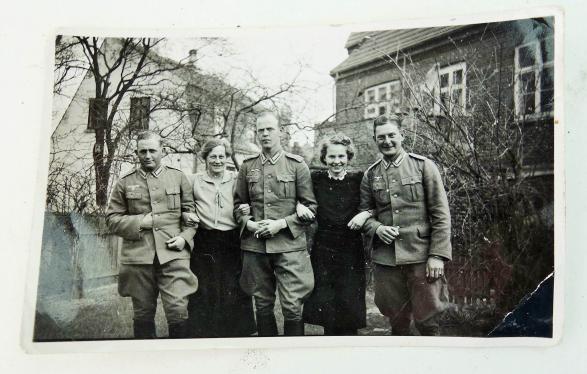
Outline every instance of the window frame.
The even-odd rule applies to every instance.
[[[363,116],[364,119],[373,119],[381,115],[381,108],[385,108],[385,115],[395,114],[395,110],[392,114],[392,105],[397,105],[398,109],[401,105],[403,100],[403,91],[401,79],[396,79],[368,87],[364,90],[365,94],[364,93],[365,106]],[[383,87],[385,96],[384,100],[380,100],[380,93]],[[392,89],[392,85],[397,87]],[[369,113],[372,109],[374,113]],[[395,95],[391,94],[398,93]]]
[[[553,44],[553,55],[554,53],[554,39],[551,35],[547,37],[534,40],[515,47],[514,60],[515,77],[514,80],[514,104],[516,117],[519,119],[540,117],[545,116],[553,116],[554,108],[547,111],[543,111],[541,102],[542,96],[542,72],[547,68],[552,68],[553,72],[553,86],[552,88],[554,96],[554,55],[550,61],[544,62],[543,59],[542,42],[551,40]],[[534,109],[532,113],[526,113],[525,108],[521,108],[525,101],[523,98],[524,94],[522,91],[522,75],[530,72],[534,72]],[[534,45],[534,64],[526,67],[520,67],[520,49]]]
[[[460,114],[466,115],[468,102],[467,97],[467,65],[465,61],[463,61],[440,67],[437,66],[437,71],[438,77],[436,86],[433,90],[434,101],[433,106],[433,112],[437,115],[441,115],[445,113],[441,106],[442,102],[442,94],[448,94],[449,99],[449,105],[446,109],[446,113],[452,116],[455,106],[452,102],[452,93],[454,89],[461,89],[460,98],[462,102],[458,104],[461,108]],[[457,71],[462,71],[461,83],[457,84],[454,83],[454,73]],[[442,76],[448,73],[448,80],[446,88],[441,86]]]

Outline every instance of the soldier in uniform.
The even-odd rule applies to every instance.
[[[284,334],[294,336],[304,334],[304,324],[302,318],[302,310],[303,302],[313,290],[314,280],[310,259],[306,245],[305,227],[308,223],[303,223],[296,213],[296,205],[298,201],[306,206],[315,214],[317,206],[313,191],[309,170],[302,157],[282,151],[280,143],[280,134],[279,121],[276,115],[267,112],[260,115],[256,123],[256,135],[262,147],[262,153],[244,161],[239,171],[235,190],[234,207],[235,217],[241,228],[241,248],[243,252],[243,267],[240,283],[243,290],[254,297],[259,336],[277,336],[277,328],[274,314],[275,294],[277,288],[284,317]],[[250,204],[250,214],[244,214],[237,208],[242,204]]]
[[[444,262],[451,259],[450,216],[448,202],[439,171],[432,161],[422,156],[405,152],[402,146],[403,139],[400,120],[395,116],[380,116],[374,120],[374,139],[383,157],[366,170],[361,185],[361,211],[373,210],[373,216],[365,222],[364,231],[372,247],[372,260],[375,265],[375,302],[382,314],[389,318],[393,335],[409,335],[412,316],[420,335],[439,335],[439,318],[446,305],[447,300]]]
[[[120,296],[128,296],[132,297],[134,337],[143,339],[156,337],[154,320],[159,292],[169,327],[169,337],[174,338],[186,337],[186,328],[188,296],[197,291],[197,279],[190,269],[190,247],[196,228],[182,227],[182,213],[194,212],[195,208],[191,186],[184,173],[177,169],[161,165],[162,151],[161,140],[157,134],[150,132],[143,132],[138,135],[136,152],[140,161],[140,167],[122,176],[114,188],[107,212],[106,221],[111,232],[123,238],[121,253],[118,288]]]

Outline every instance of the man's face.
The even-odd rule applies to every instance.
[[[259,142],[261,146],[264,150],[272,150],[280,144],[280,139],[281,133],[278,124],[277,118],[267,115],[257,119],[256,126],[256,135]]]
[[[402,149],[402,145],[403,137],[398,127],[395,123],[388,123],[383,125],[375,127],[375,132],[374,139],[377,145],[379,150],[385,158],[392,160],[398,155],[399,155]]]
[[[161,160],[163,156],[162,149],[159,140],[155,139],[146,139],[144,140],[139,140],[137,146],[137,155],[140,161],[142,168],[146,171],[152,171],[158,169],[161,163]]]

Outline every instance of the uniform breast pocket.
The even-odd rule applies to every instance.
[[[248,188],[249,196],[251,196],[251,197],[255,195],[256,191],[255,191],[258,186],[260,178],[260,174],[248,174],[247,176],[246,174],[246,179]]]
[[[381,204],[386,204],[390,202],[389,192],[385,183],[383,180],[375,180],[372,185],[373,193],[375,197],[377,202]]]
[[[278,182],[277,191],[278,196],[282,198],[295,198],[295,176],[292,174],[278,174],[276,178]]]
[[[125,193],[125,197],[128,203],[128,205],[129,213],[134,214],[138,213],[139,211],[139,206],[143,196],[141,192],[133,191],[128,191]]]
[[[167,189],[166,187],[167,205],[168,209],[172,210],[179,209],[181,204],[180,199],[180,191],[179,187],[168,187]]]
[[[411,201],[422,201],[424,198],[424,192],[422,183],[422,179],[421,175],[417,175],[413,176],[410,176],[402,178],[402,187],[405,191],[404,196],[408,196]]]

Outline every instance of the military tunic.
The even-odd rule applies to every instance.
[[[448,303],[446,282],[444,277],[431,282],[426,276],[426,264],[429,256],[436,256],[447,260],[451,260],[450,225],[450,215],[448,202],[439,171],[433,162],[424,157],[402,151],[393,162],[378,161],[365,171],[361,186],[361,211],[370,210],[375,214],[365,222],[363,229],[372,249],[372,259],[375,264],[375,302],[381,313],[389,317],[394,335],[408,335],[411,317],[422,335],[438,335],[438,317]],[[398,227],[399,234],[390,244],[386,244],[377,236],[376,231],[381,225]]]
[[[196,229],[182,227],[181,212],[195,212],[191,185],[182,171],[161,165],[156,171],[148,172],[138,168],[121,177],[112,192],[106,216],[107,225],[112,233],[122,237],[118,286],[119,295],[132,297],[135,327],[139,324],[149,324],[153,330],[158,295],[160,292],[168,324],[172,325],[182,323],[188,318],[187,304],[189,295],[197,291],[197,279],[189,267],[190,249]],[[166,241],[180,235],[187,243],[182,250],[168,249]],[[141,229],[141,223],[144,217],[152,212],[153,223],[151,229]]]
[[[279,295],[285,321],[302,321],[302,304],[314,287],[314,279],[306,242],[305,229],[307,225],[300,220],[296,213],[296,206],[298,201],[305,205],[315,213],[317,205],[312,188],[309,170],[301,157],[280,150],[269,159],[262,154],[245,160],[240,168],[235,191],[235,216],[241,228],[241,248],[243,252],[243,268],[240,283],[243,290],[254,297],[258,322],[260,317],[273,316],[276,286]],[[281,230],[273,237],[265,239],[254,237],[253,233],[246,229],[247,222],[252,219],[257,222],[267,219],[285,219],[287,227]],[[243,203],[250,205],[250,215],[242,215],[237,208]]]

